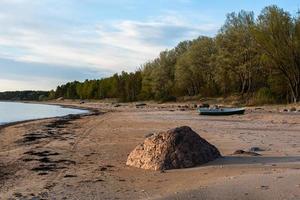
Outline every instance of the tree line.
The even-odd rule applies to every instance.
[[[68,99],[96,99],[113,98],[117,98],[121,101],[126,102],[139,100],[141,96],[140,95],[142,84],[142,75],[141,71],[136,71],[138,72],[130,73],[123,72],[119,75],[115,74],[111,77],[105,78],[98,80],[87,80],[83,82],[74,81],[57,87],[56,91],[50,91],[49,98],[51,99],[58,98],[62,97]]]
[[[7,100],[14,101],[29,100],[40,101],[48,99],[50,93],[46,91],[9,91],[5,92],[0,92],[0,100]]]
[[[267,6],[256,18],[253,12],[243,11],[228,14],[225,23],[214,37],[201,36],[193,40],[180,42],[175,48],[161,52],[157,58],[142,65],[136,72],[116,74],[110,77],[97,80],[87,80],[83,82],[74,81],[57,87],[55,91],[50,91],[48,98],[91,99],[117,98],[121,101],[151,100],[168,101],[184,96],[209,97],[227,97],[233,95],[257,103],[296,102],[300,100],[300,12],[294,15],[276,6]]]

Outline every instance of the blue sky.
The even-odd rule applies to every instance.
[[[158,55],[160,51],[174,47],[179,41],[196,38],[200,35],[206,35],[211,36],[215,35],[225,19],[226,14],[234,11],[237,12],[241,10],[254,11],[257,15],[266,6],[274,4],[288,11],[294,15],[300,7],[300,2],[295,0],[217,0],[213,1],[201,0],[109,0],[0,0],[0,91],[13,90],[25,90],[29,89],[40,90],[54,89],[57,85],[73,80],[79,80],[101,78],[123,70],[128,71],[134,71],[143,63],[152,59]]]

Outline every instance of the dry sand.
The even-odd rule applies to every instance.
[[[53,119],[33,121],[0,128],[0,199],[171,199],[274,199],[300,199],[300,113],[278,113],[277,108],[265,107],[259,110],[249,109],[245,115],[227,116],[199,116],[196,111],[187,109],[180,111],[177,105],[151,105],[141,108],[137,108],[132,104],[115,107],[111,104],[99,103],[87,103],[79,106],[97,109],[105,113],[98,115],[83,116],[79,119],[65,120]],[[224,157],[199,167],[176,170],[169,170],[164,173],[133,168],[125,165],[128,154],[137,144],[142,142],[147,134],[176,127],[182,125],[189,126],[207,140],[218,148]],[[266,150],[259,152],[262,156],[232,156],[233,152],[238,149],[246,150],[254,146],[259,147]],[[59,103],[78,106],[76,102]]]

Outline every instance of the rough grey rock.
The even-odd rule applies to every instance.
[[[143,143],[137,146],[129,155],[126,163],[127,165],[145,169],[158,170],[173,169],[193,167],[199,165],[206,163],[215,159],[221,157],[219,150],[215,147],[202,138],[195,132],[189,127],[183,126],[163,132],[157,133],[151,136],[146,138]]]

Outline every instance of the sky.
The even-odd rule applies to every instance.
[[[97,79],[109,76],[115,73],[123,71],[135,71],[144,63],[153,59],[158,56],[160,51],[173,48],[180,41],[194,39],[201,35],[214,36],[225,21],[226,13],[237,12],[241,10],[254,11],[256,15],[266,6],[275,4],[294,15],[300,7],[300,1],[296,0],[177,0],[63,0],[0,0],[0,91],[25,90],[46,90],[55,89],[59,85],[74,80]]]

